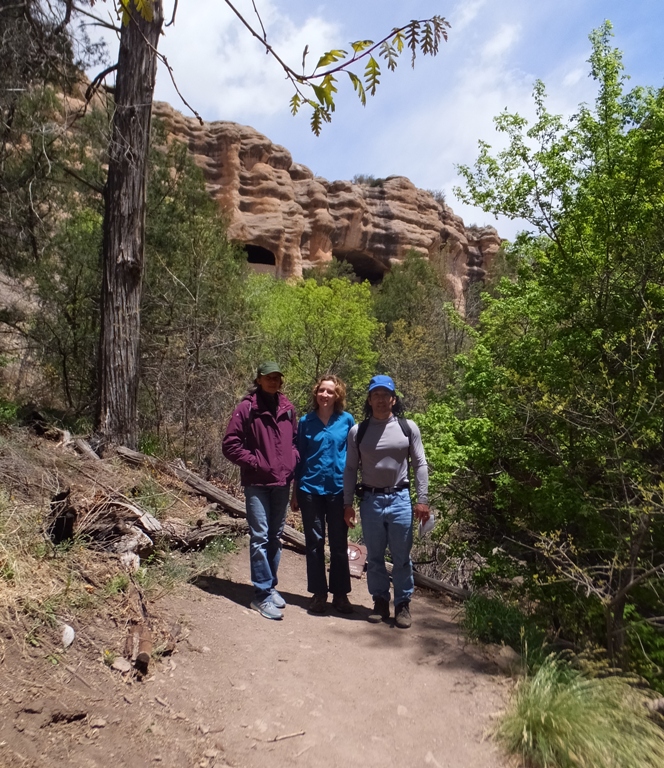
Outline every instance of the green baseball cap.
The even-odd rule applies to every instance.
[[[274,361],[264,361],[259,364],[257,372],[257,377],[274,373],[278,373],[283,375],[279,365]]]

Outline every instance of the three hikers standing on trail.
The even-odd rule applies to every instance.
[[[413,516],[424,523],[430,516],[427,500],[428,472],[419,429],[413,421],[403,418],[403,408],[391,377],[379,375],[370,379],[363,423],[353,426],[352,416],[345,412],[345,386],[337,376],[322,376],[313,388],[312,411],[302,418],[298,432],[294,407],[280,391],[284,378],[277,363],[269,361],[259,365],[255,385],[235,409],[222,443],[224,456],[240,467],[249,523],[251,576],[256,595],[250,606],[266,618],[280,619],[286,603],[276,589],[281,542],[290,486],[298,461],[297,480],[291,503],[292,509],[302,509],[307,549],[308,589],[314,594],[308,611],[315,613],[325,612],[328,590],[324,567],[325,528],[327,524],[331,555],[330,580],[334,608],[343,613],[351,612],[347,554],[347,527],[355,527],[354,493],[361,497],[360,514],[367,553],[367,584],[375,604],[367,620],[377,623],[390,617],[390,580],[384,560],[388,545],[392,556],[396,627],[411,627],[409,604],[414,589],[413,570],[410,555],[413,536]],[[418,503],[412,508],[409,487],[409,469],[412,462]],[[358,470],[362,481],[356,486]]]

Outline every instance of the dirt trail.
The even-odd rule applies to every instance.
[[[159,602],[159,608],[184,624],[190,632],[173,657],[155,665],[153,674],[141,684],[125,685],[117,673],[81,663],[78,677],[54,671],[53,678],[35,689],[28,679],[8,692],[0,724],[0,766],[103,766],[138,768],[144,766],[265,768],[298,765],[308,768],[372,767],[501,768],[506,761],[483,735],[492,722],[490,715],[501,708],[505,679],[471,646],[465,646],[454,621],[454,609],[435,597],[417,594],[412,604],[413,628],[401,631],[390,624],[373,625],[365,621],[370,603],[365,580],[353,580],[352,601],[357,611],[347,618],[331,610],[322,617],[306,613],[305,568],[303,556],[285,548],[280,569],[280,590],[288,603],[283,621],[268,621],[247,607],[252,597],[247,550],[228,557],[222,572]],[[80,711],[86,716],[69,721],[52,717],[58,707],[65,714]]]
[[[280,572],[280,591],[288,603],[283,621],[268,621],[247,608],[252,596],[246,550],[232,559],[224,576],[206,579],[203,592],[192,587],[187,596],[173,601],[173,607],[191,623],[190,643],[210,650],[202,654],[181,654],[172,678],[155,681],[154,688],[180,709],[190,709],[192,719],[213,727],[225,726],[221,736],[228,763],[253,768],[296,764],[318,768],[354,765],[383,768],[428,765],[449,768],[496,768],[502,764],[489,740],[481,741],[491,713],[500,708],[503,688],[493,675],[497,670],[465,649],[452,618],[453,611],[434,598],[417,596],[413,603],[414,626],[405,632],[387,624],[373,625],[366,622],[370,601],[365,580],[353,580],[352,601],[357,611],[348,618],[330,610],[326,616],[315,616],[305,613],[309,598],[304,589],[304,563],[302,556],[284,549]]]

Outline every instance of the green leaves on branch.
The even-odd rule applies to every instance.
[[[352,55],[345,49],[333,49],[321,55],[314,70],[310,75],[298,74],[278,59],[297,91],[290,101],[291,114],[295,115],[304,103],[312,109],[311,126],[314,133],[319,136],[323,122],[330,122],[335,106],[334,96],[337,92],[335,74],[342,71],[347,73],[360,102],[365,106],[367,93],[374,95],[380,82],[381,66],[379,59],[383,59],[391,72],[396,69],[399,57],[406,47],[411,53],[411,63],[413,67],[418,53],[434,56],[438,53],[440,41],[447,40],[448,23],[441,15],[424,20],[413,20],[403,27],[395,28],[385,37],[377,42],[368,39],[351,42]],[[367,58],[361,75],[351,69],[356,64]],[[304,88],[310,88],[313,93],[313,98],[306,97]],[[268,52],[273,52],[265,42]]]

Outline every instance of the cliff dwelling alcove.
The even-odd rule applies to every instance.
[[[340,253],[334,252],[334,256],[337,260],[349,263],[356,275],[361,280],[368,280],[373,286],[381,283],[386,272],[387,271],[383,265],[369,256],[365,253],[360,252]]]
[[[260,246],[251,244],[246,244],[245,249],[247,253],[247,261],[252,267],[254,271],[262,273],[276,274],[276,259],[274,254],[269,250]]]

